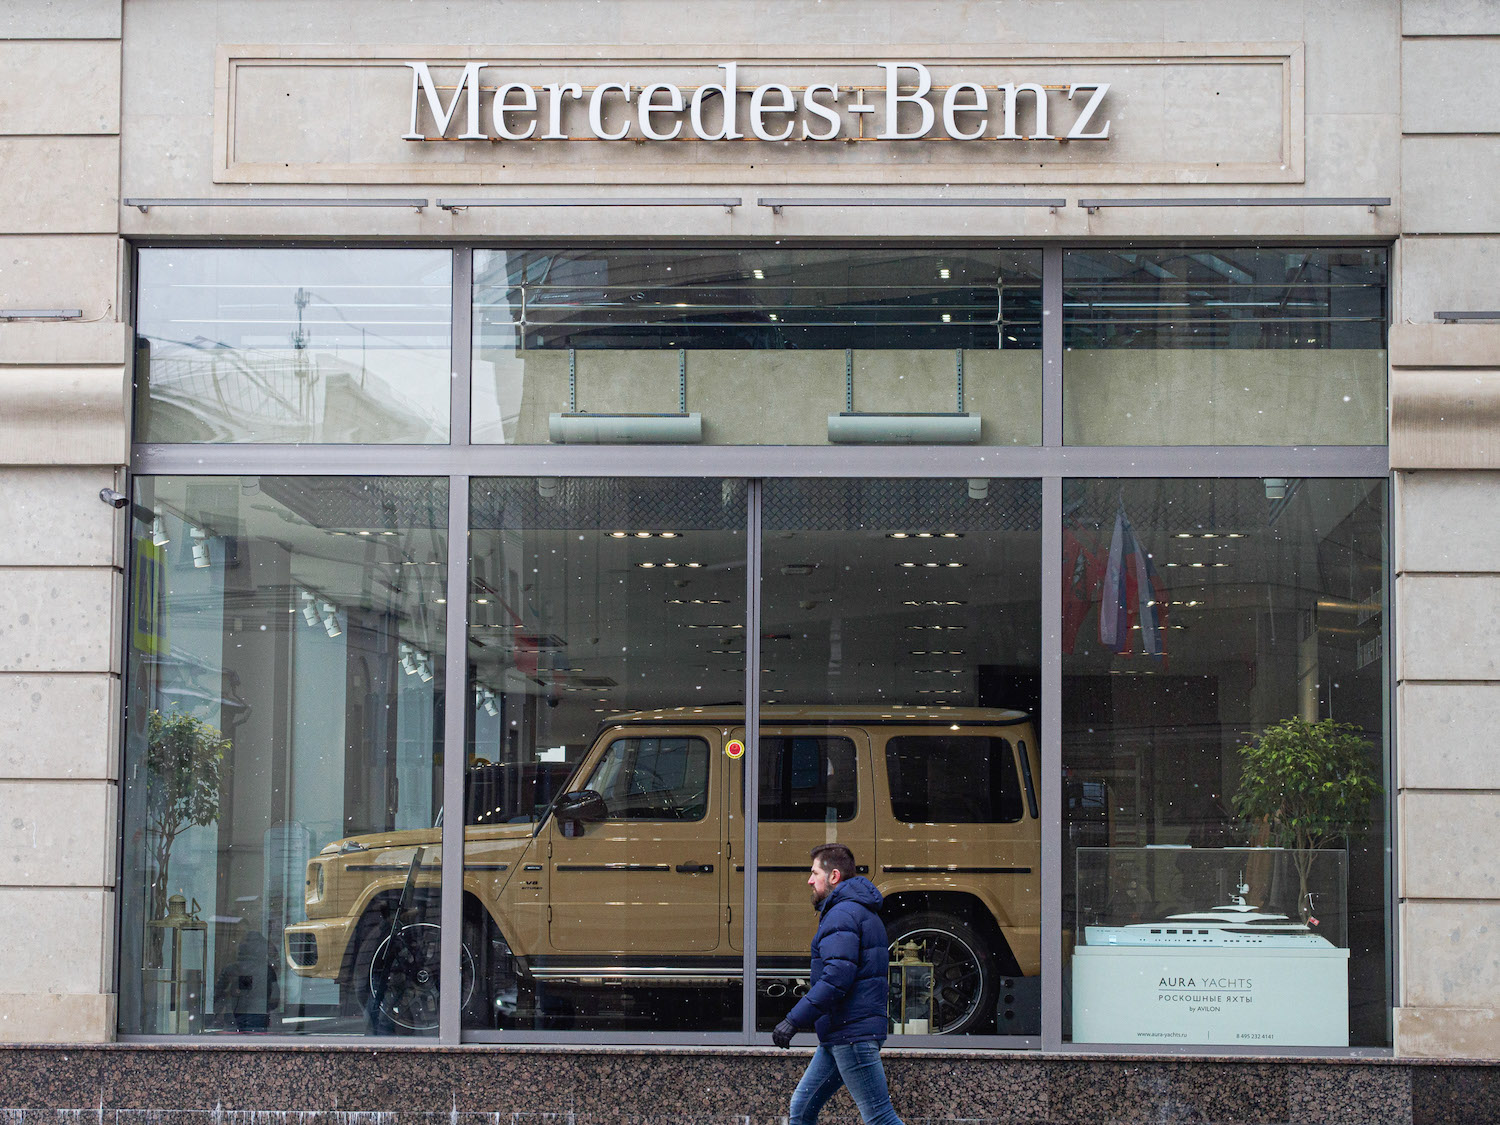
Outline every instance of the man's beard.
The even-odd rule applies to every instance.
[[[813,907],[819,907],[831,891],[831,887],[829,890],[819,894],[816,889],[812,890],[811,897]]]

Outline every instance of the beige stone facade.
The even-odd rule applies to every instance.
[[[96,494],[122,484],[129,454],[130,240],[628,241],[632,243],[920,240],[1144,243],[1197,239],[1389,242],[1393,247],[1389,438],[1394,494],[1395,825],[1396,1054],[1500,1058],[1500,887],[1492,859],[1500,838],[1500,772],[1493,749],[1500,717],[1500,520],[1500,326],[1437,321],[1437,311],[1495,311],[1500,252],[1500,8],[1480,0],[1094,0],[907,3],[903,0],[701,0],[690,7],[646,0],[479,3],[222,0],[61,0],[0,5],[0,561],[0,1041],[65,1042],[113,1039],[123,522]],[[400,140],[411,79],[405,60],[509,59],[521,80],[638,81],[649,71],[689,85],[709,80],[718,61],[735,58],[765,81],[845,81],[877,59],[924,59],[946,79],[963,71],[1055,83],[1106,70],[1118,85],[1115,146],[1034,142],[981,155],[956,145],[757,146],[754,156],[704,145],[415,143]],[[758,206],[758,197],[990,195],[1065,198],[1063,207]],[[559,193],[596,199],[699,193],[741,198],[739,206],[437,207],[438,198],[523,198]],[[1084,208],[1081,198],[1389,197],[1390,205]],[[270,196],[303,206],[128,206],[125,199],[245,201]],[[425,206],[317,207],[318,200],[410,198]],[[1040,404],[1027,402],[1018,432],[999,440],[1027,442]],[[7,310],[76,310],[76,315],[6,320]],[[1361,418],[1362,441],[1383,443],[1383,418]],[[1365,361],[1335,374],[1350,385],[1372,377]]]

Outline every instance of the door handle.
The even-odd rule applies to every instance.
[[[695,874],[700,873],[712,873],[714,869],[712,864],[689,863],[676,864],[675,871],[678,873]]]

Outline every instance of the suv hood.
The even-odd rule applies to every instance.
[[[323,847],[319,854],[324,855],[348,854],[393,847],[439,846],[441,842],[441,828],[433,827],[357,835],[336,840]],[[484,831],[486,840],[526,838],[534,832],[535,825],[531,823],[511,825],[485,826]]]

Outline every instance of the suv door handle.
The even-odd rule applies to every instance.
[[[693,863],[688,863],[676,864],[675,871],[678,873],[697,874],[695,873],[712,873],[714,869],[713,864],[707,864]]]

